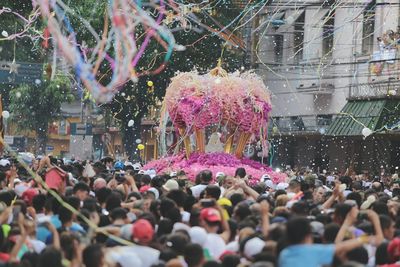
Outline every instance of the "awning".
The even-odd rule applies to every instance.
[[[383,112],[387,100],[354,100],[347,103],[329,127],[326,135],[333,136],[360,136],[363,134],[361,132],[364,127],[367,127],[374,131],[374,130],[378,129],[380,118]]]

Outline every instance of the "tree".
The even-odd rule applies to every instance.
[[[74,98],[70,91],[70,87],[71,83],[68,77],[57,75],[52,81],[44,77],[41,82],[38,82],[34,85],[22,85],[12,90],[10,94],[10,110],[13,120],[20,131],[29,130],[35,131],[37,139],[36,140],[36,148],[39,153],[45,153],[49,124],[60,117],[61,108],[61,104],[65,102],[71,102]]]

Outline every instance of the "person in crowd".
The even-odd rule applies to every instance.
[[[286,171],[286,180],[276,184],[268,173],[254,178],[243,167],[238,167],[234,173],[214,172],[201,169],[193,180],[182,170],[176,170],[170,173],[157,173],[153,170],[143,170],[141,165],[108,157],[98,162],[60,161],[53,157],[44,157],[34,165],[34,178],[20,166],[15,158],[0,159],[0,242],[0,266],[103,267],[160,266],[277,266],[395,266],[400,260],[400,220],[398,215],[400,207],[400,181],[397,174],[390,175],[378,169],[378,177],[351,172],[343,173],[326,170],[320,173],[304,168]]]

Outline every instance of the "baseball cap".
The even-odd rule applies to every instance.
[[[204,245],[207,239],[207,233],[205,229],[201,227],[198,226],[194,226],[193,228],[192,226],[188,232],[190,236],[192,244],[193,243],[198,244],[202,246]]]
[[[6,167],[4,166],[10,165],[10,161],[6,159],[1,159],[0,162],[0,166]]]
[[[164,190],[166,190],[168,192],[175,189],[179,189],[179,185],[177,181],[173,179],[168,180],[163,186],[162,186]]]
[[[154,194],[156,200],[157,199],[159,198],[159,192],[156,188],[152,187],[151,187],[146,191],[151,192]]]
[[[265,182],[264,182],[267,187],[270,188],[274,189],[275,187],[274,183],[270,180],[265,180]]]
[[[151,188],[149,185],[145,185],[139,188],[141,189],[140,190],[139,189],[140,193],[144,193],[145,192]]]
[[[142,166],[138,163],[134,164],[133,163],[133,167],[135,171],[140,171],[141,167]]]
[[[170,173],[170,177],[176,177],[177,176],[177,172],[174,171]]]
[[[137,240],[137,241],[146,243],[150,242],[153,238],[154,230],[150,222],[144,219],[138,219],[132,226],[132,236],[133,240]]]
[[[216,178],[220,177],[224,177],[225,175],[225,173],[221,172],[217,172],[216,174]]]
[[[32,205],[32,201],[35,196],[39,194],[38,193],[37,189],[31,188],[28,189],[24,192],[22,194],[22,198],[28,205]]]
[[[394,262],[399,260],[400,256],[400,238],[394,238],[389,244],[387,248],[387,251],[390,259]]]
[[[289,185],[290,184],[286,183],[280,182],[282,183],[278,183],[276,186],[276,190],[286,190]]]
[[[221,220],[221,216],[218,210],[214,208],[206,208],[202,210],[201,210],[200,214],[200,218],[208,222],[220,222]]]
[[[243,251],[246,256],[246,257],[250,258],[257,254],[261,252],[265,246],[265,242],[261,239],[257,237],[254,237],[246,242],[244,246],[244,251]]]
[[[145,174],[146,174],[150,176],[152,178],[154,178],[156,175],[156,171],[152,169],[145,171],[144,175]]]
[[[268,174],[264,174],[263,176],[262,174],[261,181],[271,180],[271,178]]]

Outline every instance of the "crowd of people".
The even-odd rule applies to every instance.
[[[64,161],[51,157],[18,160],[11,158],[0,159],[0,266],[52,267],[71,266],[101,267],[168,266],[180,267],[243,266],[263,267],[278,266],[284,267],[301,266],[400,266],[400,223],[400,180],[397,175],[370,177],[366,174],[349,176],[326,172],[316,174],[309,171],[289,172],[287,181],[275,185],[267,174],[261,177],[259,182],[251,186],[247,179],[246,169],[238,168],[234,177],[228,176],[221,172],[212,173],[208,170],[201,170],[194,181],[188,180],[184,172],[179,170],[166,174],[158,174],[153,170],[142,170],[141,165],[118,161],[108,158],[98,162]]]

